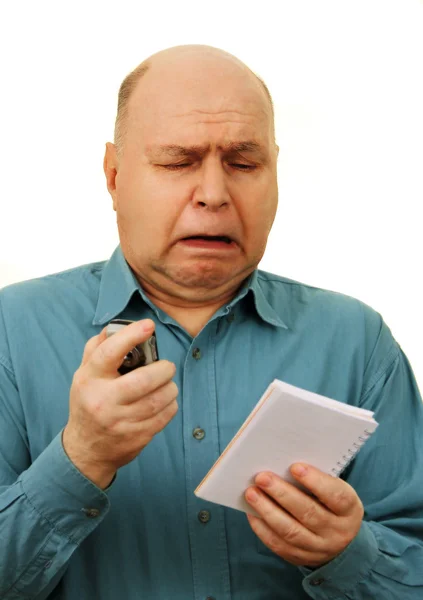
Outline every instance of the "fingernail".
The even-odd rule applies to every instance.
[[[301,476],[305,475],[307,471],[307,470],[306,466],[300,464],[296,464],[291,467],[291,471],[294,475]]]
[[[261,474],[257,476],[255,481],[257,485],[260,485],[260,487],[268,487],[271,485],[272,481],[270,476],[266,474]]]
[[[247,500],[254,503],[258,500],[258,496],[257,492],[253,489],[249,489],[246,493]]]

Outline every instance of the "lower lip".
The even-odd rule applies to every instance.
[[[208,241],[200,239],[192,239],[188,240],[181,240],[180,243],[187,247],[207,249],[218,250],[233,250],[237,248],[237,244],[234,242],[228,243],[221,241]]]

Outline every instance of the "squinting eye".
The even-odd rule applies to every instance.
[[[171,170],[175,170],[190,166],[190,163],[185,163],[181,164],[176,164],[160,165],[166,168]]]
[[[253,170],[256,168],[254,165],[248,165],[237,163],[231,163],[230,167],[231,166],[234,167],[240,170],[248,171]]]

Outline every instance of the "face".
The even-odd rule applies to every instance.
[[[143,284],[158,291],[190,302],[217,298],[239,287],[240,283],[254,270],[262,257],[277,208],[276,147],[273,141],[270,107],[260,85],[251,74],[235,63],[211,56],[202,59],[190,58],[172,64],[154,64],[140,82],[129,101],[127,126],[122,151],[118,158],[113,144],[107,144],[105,167],[109,190],[113,198],[122,250],[127,261]]]

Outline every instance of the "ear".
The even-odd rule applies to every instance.
[[[116,178],[118,171],[118,160],[116,148],[114,144],[108,142],[106,144],[105,157],[104,155],[103,167],[106,179],[107,184],[107,188],[112,198],[113,202],[113,210],[116,211],[117,200],[116,187]]]

